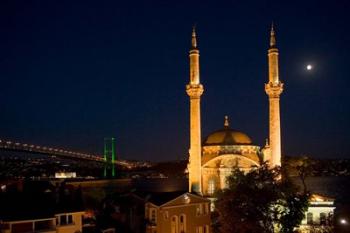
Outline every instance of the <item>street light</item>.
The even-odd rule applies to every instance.
[[[342,218],[341,220],[340,218],[340,224],[345,225],[349,224],[348,223],[346,219]]]

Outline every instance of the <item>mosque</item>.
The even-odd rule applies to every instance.
[[[229,119],[225,116],[223,128],[214,132],[209,135],[202,141],[201,134],[201,115],[200,100],[205,88],[200,82],[199,53],[195,28],[192,33],[191,49],[189,53],[190,65],[190,78],[189,82],[186,86],[186,91],[190,100],[190,143],[188,168],[189,176],[189,191],[198,194],[209,197],[213,195],[215,191],[226,187],[226,177],[230,175],[234,168],[238,168],[247,172],[254,166],[259,166],[263,161],[267,161],[271,167],[281,166],[281,144],[280,121],[280,112],[279,101],[280,95],[283,91],[283,83],[279,80],[278,59],[278,51],[276,44],[275,32],[272,25],[270,36],[270,46],[268,50],[268,63],[269,77],[268,81],[265,85],[265,91],[268,96],[269,102],[269,139],[264,147],[262,148],[252,142],[251,138],[246,134],[237,130],[230,128]]]

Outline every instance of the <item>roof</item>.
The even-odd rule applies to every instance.
[[[315,193],[311,195],[310,200],[312,202],[333,202],[336,200],[333,198],[318,194],[316,194]]]
[[[214,146],[241,145],[251,145],[252,141],[248,135],[240,131],[236,130],[230,128],[228,118],[226,115],[225,118],[224,128],[219,130],[215,131],[207,136],[207,137],[203,142],[203,146]]]
[[[209,202],[209,200],[203,197],[187,192],[156,192],[154,193],[134,193],[135,196],[145,201],[153,204],[157,206],[167,207],[168,206],[180,205],[191,203],[198,203]]]
[[[160,206],[182,195],[186,193],[186,192],[181,191],[179,192],[152,192],[154,193],[146,192],[139,192],[133,193],[137,196],[141,198],[146,201],[150,202],[158,206]]]

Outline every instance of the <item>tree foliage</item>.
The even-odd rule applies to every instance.
[[[222,233],[234,233],[277,232],[288,233],[292,232],[295,227],[299,225],[303,218],[308,206],[308,193],[300,193],[294,184],[291,183],[286,174],[282,174],[281,168],[270,169],[265,162],[262,166],[252,169],[249,173],[245,173],[239,169],[235,169],[232,174],[227,179],[228,188],[218,192],[217,197],[216,207],[218,218],[218,230]]]

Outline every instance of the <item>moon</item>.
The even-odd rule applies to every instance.
[[[309,71],[313,69],[313,66],[310,64],[309,63],[306,67],[307,70]]]

